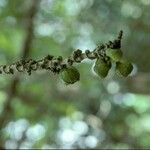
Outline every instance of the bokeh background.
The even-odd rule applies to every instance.
[[[124,36],[122,42],[122,47],[124,54],[134,65],[134,69],[131,75],[127,78],[117,77],[114,71],[110,72],[107,78],[102,80],[92,72],[93,61],[84,61],[82,64],[76,65],[81,74],[81,78],[80,82],[67,86],[61,81],[59,75],[54,75],[50,72],[40,71],[34,72],[30,77],[25,73],[13,75],[0,75],[0,148],[40,148],[44,149],[49,148],[128,148],[150,148],[150,51],[150,1],[148,0],[51,0],[0,0],[0,64],[9,64],[26,57],[30,58],[39,59],[49,54],[66,57],[70,55],[74,49],[78,48],[84,50],[88,49],[93,50],[97,44],[104,43],[115,38],[121,28],[124,32]]]

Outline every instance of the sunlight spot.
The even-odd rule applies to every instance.
[[[81,23],[78,23],[76,29],[77,29],[77,33],[78,31],[80,35],[83,36],[88,36],[92,34],[93,32],[93,26],[92,25],[88,23],[83,23],[85,24]]]
[[[140,121],[142,128],[148,132],[150,132],[150,117],[148,115],[143,117],[140,119]]]
[[[74,131],[80,135],[86,134],[88,131],[88,127],[86,123],[82,121],[76,121],[73,125],[73,127],[72,127]]]
[[[60,140],[61,138],[62,142],[67,143],[70,145],[72,145],[78,138],[78,136],[75,131],[74,131],[70,129],[67,129],[63,131],[62,132],[60,136]]]
[[[112,94],[114,94],[118,93],[120,89],[119,85],[116,81],[112,81],[108,83],[107,88],[108,92]]]
[[[38,26],[37,25],[36,31],[39,35],[44,36],[51,36],[52,35],[54,31],[53,27],[46,23],[44,24],[45,23],[41,24]]]
[[[123,94],[121,93],[116,93],[118,94],[114,95],[115,96],[111,98],[113,98],[113,102],[118,105],[119,105],[123,106],[122,105]]]
[[[0,0],[0,7],[5,7],[7,4],[7,0]]]
[[[23,141],[25,142],[22,142],[19,148],[20,149],[31,149],[33,145],[34,144],[28,141]]]
[[[51,11],[52,6],[53,8],[53,0],[43,0],[45,1],[41,1],[40,4],[41,10],[42,8],[45,12],[50,13]]]
[[[90,36],[79,36],[73,40],[72,43],[73,48],[78,49],[78,48],[82,50],[84,53],[85,51],[85,50],[89,49],[91,52],[96,46],[96,45],[92,39],[91,40]]]
[[[82,9],[87,8],[92,6],[93,2],[93,0],[85,0],[87,1],[83,0],[79,1],[81,0],[66,0],[65,3],[64,8],[65,6],[66,13],[71,16],[74,16],[79,14]]]
[[[104,117],[107,117],[111,110],[111,103],[107,100],[103,100],[100,105],[100,111]]]
[[[15,122],[8,122],[10,123],[6,126],[5,130],[10,137],[10,138],[18,140],[20,140],[24,131],[26,130],[29,124],[27,120],[25,119],[20,119]]]
[[[62,31],[58,31],[54,32],[54,34],[52,36],[56,42],[61,43],[63,43],[66,39],[65,33]]]
[[[43,138],[45,134],[45,130],[44,126],[40,124],[36,124],[35,126],[31,127],[27,130],[27,134],[26,134],[28,139],[34,141],[35,141],[39,140]]]
[[[142,15],[142,11],[140,7],[136,6],[129,2],[124,2],[122,5],[121,12],[124,16],[129,17],[138,18]]]
[[[20,140],[24,131],[26,130],[29,124],[27,120],[25,119],[19,119],[19,120],[15,122],[14,131],[14,133],[15,139]]]
[[[61,118],[59,122],[59,125],[61,129],[64,129],[71,128],[72,124],[71,120],[69,118],[65,117],[63,118]]]
[[[45,149],[43,150],[48,149],[57,149],[53,146],[48,144],[44,144],[42,147],[42,149]]]
[[[15,17],[13,16],[8,16],[5,18],[7,23],[10,24],[15,25],[16,23],[17,22]]]
[[[85,143],[87,147],[91,148],[95,148],[98,142],[97,138],[93,136],[87,136],[85,139]]]
[[[77,15],[80,11],[81,7],[80,6],[77,2],[76,0],[66,0],[65,3],[65,8],[68,15],[73,16]]]
[[[5,148],[8,149],[16,149],[17,147],[17,142],[12,140],[7,140],[5,143]]]
[[[134,105],[135,101],[135,95],[131,93],[128,93],[123,95],[123,100],[122,98],[123,103],[127,106],[131,106]]]
[[[72,116],[73,120],[82,120],[84,117],[83,113],[79,111],[77,111],[73,113]]]

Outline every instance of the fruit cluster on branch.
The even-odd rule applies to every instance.
[[[61,77],[63,81],[67,84],[72,84],[79,80],[80,78],[80,74],[77,69],[72,65],[75,63],[81,63],[81,61],[87,58],[91,60],[96,59],[94,70],[100,77],[105,78],[107,75],[114,61],[116,64],[116,71],[120,73],[124,77],[128,76],[131,72],[133,68],[132,64],[123,58],[123,54],[121,50],[121,41],[123,33],[123,31],[120,31],[118,37],[113,41],[109,41],[108,43],[99,45],[92,51],[86,49],[84,54],[82,50],[78,49],[73,52],[72,55],[65,59],[64,60],[62,56],[55,57],[51,55],[47,55],[47,56],[40,60],[35,60],[31,59],[25,60],[21,60],[9,65],[1,65],[0,68],[0,74],[13,74],[16,72],[27,72],[30,76],[33,71],[34,71],[43,69],[55,73],[60,74]]]

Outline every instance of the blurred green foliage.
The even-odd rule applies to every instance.
[[[48,72],[37,72],[29,76],[25,74],[21,74],[21,79],[17,89],[17,95],[10,101],[11,110],[5,127],[1,130],[4,140],[3,144],[5,148],[92,148],[150,148],[150,93],[145,94],[139,93],[132,93],[127,85],[127,79],[117,78],[111,71],[108,77],[104,80],[99,79],[93,72],[91,68],[94,62],[89,61],[84,61],[83,63],[76,66],[79,70],[81,74],[81,81],[75,84],[67,86],[62,82],[58,76]],[[133,75],[140,73],[150,73],[150,63],[149,59],[150,53],[149,49],[150,25],[150,12],[150,0],[54,0],[41,0],[39,9],[34,22],[34,37],[30,54],[31,58],[39,59],[48,54],[52,54],[56,56],[60,55],[67,57],[74,49],[79,48],[83,50],[96,48],[96,44],[106,42],[113,39],[121,28],[124,32],[123,42],[122,45],[124,53],[135,65],[134,71]],[[0,0],[0,64],[8,64],[13,62],[19,60],[26,32],[25,25],[27,24],[25,16],[31,4],[31,0]],[[0,114],[4,111],[3,109],[8,95],[7,88],[13,78],[12,76],[0,75]]]

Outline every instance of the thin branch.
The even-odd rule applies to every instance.
[[[105,52],[107,48],[113,48],[111,49],[121,48],[121,41],[123,33],[124,32],[120,31],[118,37],[118,38],[113,41],[109,41],[108,43],[99,45],[92,51],[88,50],[85,51],[85,53],[82,53],[82,50],[78,49],[73,52],[71,56],[70,55],[67,59],[63,59],[63,57],[61,56],[55,57],[51,55],[47,55],[47,56],[40,60],[27,59],[23,59],[12,64],[10,65],[1,65],[0,68],[0,73],[9,74],[13,74],[16,72],[27,72],[30,76],[32,71],[40,70],[42,69],[53,72],[54,73],[58,73],[63,69],[68,67],[69,66],[73,65],[73,63],[82,63],[80,62],[87,58],[91,60],[96,59],[100,57],[107,60],[110,58],[106,56]],[[26,56],[24,54],[24,56],[23,58]],[[26,46],[25,49],[26,51]]]

